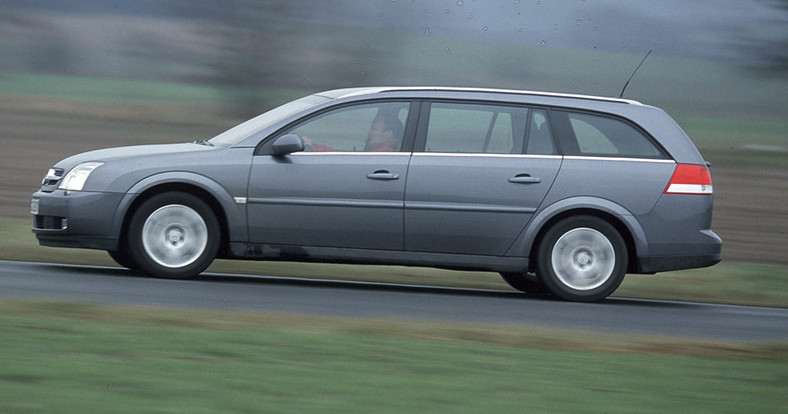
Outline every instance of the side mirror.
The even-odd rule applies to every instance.
[[[302,139],[297,135],[293,134],[286,134],[276,139],[272,146],[272,155],[278,156],[279,155],[284,155],[305,150],[304,149],[304,143]]]

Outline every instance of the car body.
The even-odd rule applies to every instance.
[[[486,89],[429,87],[369,87],[327,91],[304,97],[258,116],[207,141],[98,150],[66,158],[51,168],[31,202],[35,233],[41,245],[106,250],[121,265],[159,277],[186,278],[200,274],[215,258],[413,265],[500,272],[508,283],[523,291],[545,290],[565,300],[592,301],[606,297],[616,289],[626,273],[647,273],[715,265],[721,258],[721,240],[711,229],[713,191],[708,166],[686,134],[663,110],[631,100],[538,92]]]

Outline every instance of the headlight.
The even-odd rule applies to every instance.
[[[63,190],[74,191],[81,191],[87,179],[93,170],[105,163],[101,162],[86,162],[79,165],[70,170],[61,182],[58,188]]]

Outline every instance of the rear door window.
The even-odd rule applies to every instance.
[[[522,154],[527,110],[523,108],[495,105],[485,105],[461,103],[432,103],[430,107],[425,148],[425,152],[462,153]]]
[[[666,155],[652,140],[638,128],[626,121],[608,116],[595,114],[557,110],[553,110],[553,117],[562,147],[564,155],[588,155],[634,157],[655,158],[662,158]]]

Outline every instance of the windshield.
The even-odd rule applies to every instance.
[[[310,95],[288,103],[273,109],[233,127],[209,140],[213,144],[219,146],[227,146],[235,144],[239,142],[253,134],[266,128],[281,120],[325,101],[327,98],[314,95]]]

